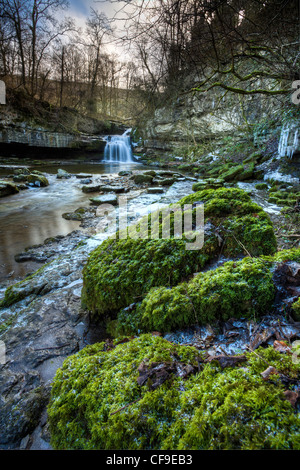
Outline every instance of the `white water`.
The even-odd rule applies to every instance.
[[[298,147],[298,128],[294,125],[287,124],[282,127],[279,143],[278,148],[278,157],[283,157],[287,156],[288,158],[292,158],[294,153],[297,151]]]
[[[122,135],[113,135],[105,137],[106,142],[106,146],[104,152],[104,161],[108,162],[129,163],[134,163],[134,161],[131,146],[130,137],[130,133],[131,129],[129,129]]]

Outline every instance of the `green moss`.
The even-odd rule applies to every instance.
[[[35,185],[39,185],[43,187],[50,185],[48,180],[45,176],[36,174],[30,174],[30,175],[26,177],[28,183],[31,183]]]
[[[243,165],[236,165],[229,169],[228,171],[221,175],[224,180],[227,181],[233,181],[237,179],[238,179],[239,175],[243,173],[244,169]]]
[[[142,302],[131,311],[123,310],[118,314],[118,331],[127,334],[157,330],[163,332],[171,331],[196,324],[214,323],[219,320],[225,321],[232,317],[239,318],[257,318],[270,310],[274,299],[276,290],[272,278],[272,261],[264,259],[245,258],[243,261],[235,262],[231,261],[212,271],[200,273],[190,281],[171,288],[162,287],[151,290]]]
[[[267,190],[268,188],[268,184],[266,183],[259,183],[255,185],[255,189],[260,190]]]
[[[180,200],[179,204],[185,209],[185,217],[191,211],[195,216],[196,208],[188,210],[184,205],[199,202],[204,203],[205,221],[208,228],[205,233],[204,246],[199,250],[186,250],[186,244],[189,234],[185,233],[182,239],[174,239],[174,213],[154,225],[160,235],[170,220],[170,239],[148,239],[150,223],[147,215],[139,225],[140,234],[146,237],[138,239],[107,240],[91,253],[83,273],[83,283],[82,300],[83,306],[98,315],[108,314],[111,316],[130,304],[138,301],[146,295],[152,287],[172,287],[189,278],[196,272],[201,271],[208,261],[221,254],[232,257],[239,257],[250,253],[252,256],[273,254],[276,250],[276,240],[270,219],[263,211],[261,207],[251,201],[250,196],[240,189],[234,188],[222,188],[217,190],[209,189],[195,193]],[[184,231],[184,218],[182,218],[183,229]],[[136,226],[130,229],[136,230]]]
[[[6,289],[4,299],[0,303],[0,309],[9,307],[14,304],[22,300],[31,294],[38,294],[38,291],[41,290],[41,286],[38,284],[36,285],[30,281],[34,279],[34,278],[39,279],[40,275],[44,272],[45,269],[50,263],[45,264],[39,269],[34,273],[27,277],[23,280],[14,284]]]
[[[152,286],[173,286],[192,275],[196,271],[202,268],[209,259],[209,255],[199,251],[186,250],[186,241],[173,239],[167,240],[139,240],[127,239],[125,240],[107,240],[91,253],[83,272],[84,287],[82,293],[82,302],[89,310],[100,315],[117,311],[133,302],[137,301],[149,291]]]
[[[292,310],[293,316],[296,321],[300,321],[300,296],[297,301],[292,304]]]
[[[58,370],[54,379],[48,411],[52,445],[54,449],[79,450],[113,449],[140,450],[160,449],[164,450],[221,449],[300,449],[300,418],[283,395],[284,388],[278,380],[264,381],[260,374],[266,367],[264,360],[279,369],[299,377],[299,365],[292,365],[291,356],[283,356],[271,348],[257,350],[262,360],[252,353],[247,354],[247,362],[242,363],[242,367],[221,369],[217,363],[206,364],[199,373],[190,375],[184,379],[174,372],[157,388],[151,390],[149,380],[142,387],[138,383],[138,367],[142,362],[149,367],[153,364],[186,364],[195,365],[199,352],[191,347],[174,345],[163,339],[147,335],[143,335],[124,344],[120,344],[106,352],[104,343],[89,346],[65,361],[62,368]]]

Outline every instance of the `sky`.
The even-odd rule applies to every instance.
[[[90,9],[93,8],[97,11],[105,13],[108,18],[112,18],[115,14],[118,9],[124,4],[121,0],[116,3],[112,3],[108,0],[69,0],[69,8],[67,11],[67,16],[75,19],[78,26],[82,27],[84,30],[86,20],[90,13]],[[109,52],[119,54],[123,54],[123,51],[116,45],[111,44],[106,47]],[[122,32],[121,30],[124,26],[123,23],[116,24],[115,22],[115,26],[120,28],[120,33]]]

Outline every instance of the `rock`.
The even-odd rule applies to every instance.
[[[239,165],[235,166],[222,175],[222,177],[226,182],[235,180],[238,175],[244,171],[244,169],[243,165]]]
[[[105,195],[99,196],[92,198],[90,198],[91,203],[94,205],[108,204],[117,205],[118,201],[117,196],[114,194],[107,194]]]
[[[95,185],[91,186],[83,186],[82,189],[83,192],[86,193],[99,192],[100,190],[101,185]]]
[[[88,179],[84,179],[80,181],[80,185],[81,184],[85,185],[90,184],[92,183],[92,179],[90,178],[86,178]]]
[[[0,180],[0,197],[3,197],[18,193],[19,191],[16,185],[13,184],[6,181],[4,181]]]
[[[16,182],[27,182],[27,175],[23,174],[17,174],[19,175],[14,175],[13,177],[13,181]]]
[[[122,170],[124,171],[120,171],[118,174],[118,176],[122,176],[120,177],[126,176],[130,176],[134,173],[132,171],[128,171]]]
[[[176,182],[175,178],[166,178],[159,181],[160,186],[161,185],[166,186],[170,186]]]
[[[121,193],[125,191],[125,187],[121,186],[117,186],[105,185],[104,186],[100,186],[100,191],[104,192],[108,192]]]
[[[72,175],[71,175],[66,171],[62,169],[58,169],[57,175],[57,179],[68,179],[72,177]]]
[[[17,187],[19,190],[24,190],[28,189],[28,186],[25,184],[18,184]]]
[[[93,178],[93,175],[89,174],[85,174],[84,173],[80,174],[76,174],[72,176],[74,176],[78,179],[88,178],[87,179]]]
[[[153,177],[154,176],[142,174],[137,174],[132,177],[133,181],[137,184],[152,183]]]
[[[89,211],[89,208],[81,207],[70,213],[65,213],[61,216],[67,220],[81,221],[84,217],[85,213]]]
[[[27,168],[19,168],[14,170],[14,175],[18,176],[23,175],[29,175],[30,173],[29,169]]]
[[[152,170],[148,170],[143,173],[145,175],[149,175],[155,177],[156,175],[156,171]]]
[[[49,183],[48,179],[44,176],[32,174],[31,173],[28,177],[27,175],[27,181],[28,183],[38,187],[45,187],[49,185]]]
[[[159,194],[164,192],[164,189],[160,187],[151,187],[153,188],[148,188],[147,191],[147,193],[152,194]]]

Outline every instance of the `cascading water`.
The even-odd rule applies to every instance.
[[[111,162],[130,163],[134,163],[133,155],[131,146],[130,135],[131,129],[129,129],[122,135],[113,135],[105,137],[106,142],[106,146],[104,152],[104,161]]]
[[[288,156],[286,157],[292,158],[294,153],[298,150],[299,147],[298,142],[299,138],[298,137],[298,128],[295,124],[291,125],[292,124],[287,124],[282,127],[278,148],[278,156],[283,157]]]

